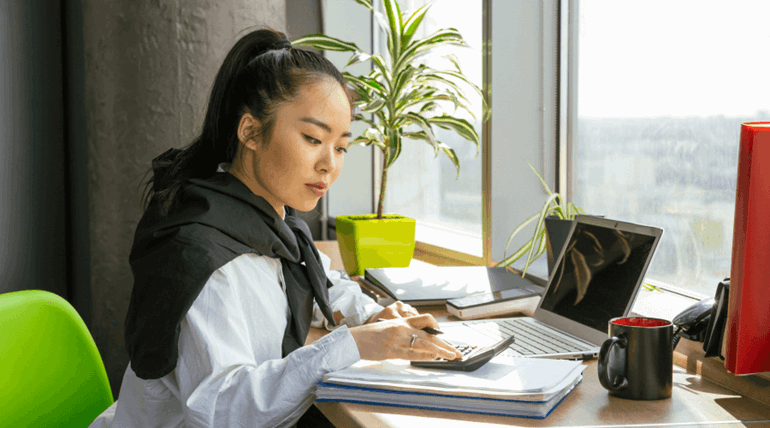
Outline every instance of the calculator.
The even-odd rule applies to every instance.
[[[506,338],[491,346],[480,348],[475,346],[465,345],[455,345],[456,349],[464,356],[460,359],[452,360],[438,359],[431,361],[411,361],[410,364],[416,367],[463,371],[474,371],[481,367],[493,358],[507,349],[516,340],[512,334],[510,337]]]

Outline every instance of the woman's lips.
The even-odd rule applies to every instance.
[[[322,183],[313,183],[305,185],[317,196],[323,196],[326,190],[326,185]]]

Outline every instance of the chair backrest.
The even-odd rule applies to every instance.
[[[0,294],[0,427],[86,427],[114,401],[105,369],[97,348],[85,324],[75,310],[67,301],[52,293],[39,290],[25,290]]]

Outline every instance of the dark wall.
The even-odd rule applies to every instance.
[[[61,10],[57,1],[0,1],[0,178],[0,293],[25,289],[44,289],[67,298],[67,205],[65,173],[66,157],[62,75]]]
[[[246,30],[267,26],[287,33],[291,39],[320,29],[320,0],[170,0],[162,2],[136,2],[92,0],[43,1],[15,0],[0,2],[0,204],[0,293],[31,288],[49,290],[69,299],[86,322],[98,346],[116,399],[128,359],[123,343],[123,325],[132,285],[128,257],[135,227],[141,215],[140,201],[142,180],[152,158],[170,147],[184,147],[199,130],[208,94],[216,72],[227,51]],[[320,231],[320,210],[304,214],[316,236]],[[287,15],[293,16],[294,25],[286,27]]]

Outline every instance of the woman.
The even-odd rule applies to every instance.
[[[361,359],[377,360],[400,358],[412,360],[453,359],[461,356],[454,348],[420,329],[438,326],[433,318],[398,302],[385,309],[361,293],[357,285],[329,272],[329,258],[317,252],[306,224],[292,214],[294,209],[310,211],[340,174],[349,142],[352,102],[344,78],[332,64],[317,54],[292,48],[281,33],[260,29],[241,38],[227,55],[214,83],[201,134],[184,150],[170,150],[155,159],[147,197],[148,206],[138,226],[130,258],[135,283],[126,320],[126,346],[131,360],[124,376],[118,401],[100,416],[91,426],[134,427],[287,426],[318,423],[311,412],[313,386],[328,372],[341,369]],[[303,347],[310,324],[333,331],[312,344]]]

